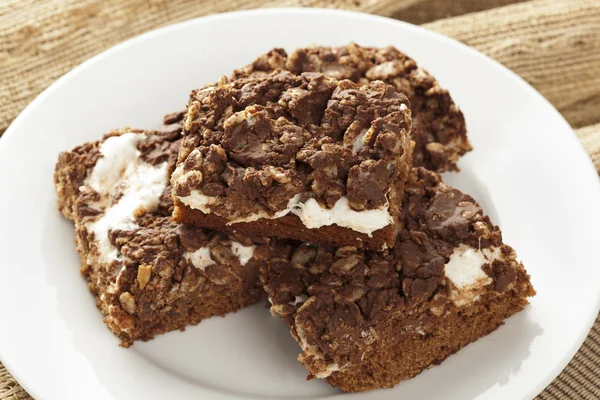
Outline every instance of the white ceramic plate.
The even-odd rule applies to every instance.
[[[37,400],[93,399],[314,398],[343,395],[320,381],[305,382],[306,371],[295,361],[299,349],[280,320],[258,305],[227,317],[208,320],[183,332],[174,332],[128,349],[119,348],[117,339],[106,328],[83,279],[79,275],[71,225],[56,212],[52,175],[58,152],[97,138],[105,131],[122,126],[155,127],[164,114],[184,107],[190,89],[215,80],[273,47],[291,48],[313,44],[343,45],[351,41],[374,46],[394,45],[411,55],[448,87],[465,114],[474,151],[461,161],[462,174],[449,174],[446,181],[476,196],[504,231],[506,242],[514,246],[527,267],[538,293],[527,310],[509,319],[504,327],[449,358],[446,362],[393,389],[355,395],[355,399],[531,399],[559,373],[582,343],[599,309],[600,266],[598,261],[600,186],[595,170],[569,126],[542,96],[507,69],[464,45],[417,27],[378,17],[338,11],[281,9],[233,13],[198,19],[154,31],[112,48],[73,70],[40,95],[15,121],[0,141],[0,300],[0,357],[17,379]]]

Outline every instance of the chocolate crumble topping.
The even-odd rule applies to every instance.
[[[417,65],[415,61],[394,47],[378,48],[362,47],[352,43],[342,47],[314,47],[294,49],[289,55],[283,49],[277,48],[261,56],[251,64],[234,72],[233,77],[262,76],[278,69],[284,69],[296,74],[308,72],[319,72],[339,80],[347,79],[362,85],[379,80],[391,85],[400,92],[407,95],[411,103],[413,121],[411,135],[416,144],[413,155],[414,166],[422,166],[439,172],[457,170],[456,163],[461,156],[472,149],[466,135],[466,126],[464,116],[445,89],[441,88],[433,76]]]
[[[357,211],[380,208],[389,201],[388,193],[409,166],[411,117],[406,96],[398,92],[390,85],[377,81],[361,87],[348,80],[338,81],[319,73],[305,73],[298,75],[278,70],[259,77],[248,77],[221,82],[192,92],[184,123],[184,135],[178,160],[181,173],[173,176],[174,195],[182,197],[189,196],[193,190],[212,198],[208,206],[213,213],[233,219],[260,213],[271,215],[286,208],[293,196],[314,197],[323,207],[332,207],[342,196],[347,196],[351,208]]]

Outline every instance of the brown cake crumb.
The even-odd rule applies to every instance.
[[[407,183],[402,206],[401,228],[395,248],[381,252],[364,251],[351,247],[336,247],[308,244],[289,244],[286,249],[261,268],[259,275],[269,298],[272,312],[282,317],[302,349],[298,359],[310,372],[309,378],[321,378],[345,391],[354,392],[389,387],[416,375],[429,366],[436,365],[461,348],[496,329],[509,316],[521,310],[535,292],[523,267],[517,260],[515,250],[503,243],[500,229],[493,225],[473,198],[444,184],[436,173],[420,168],[414,168]]]
[[[261,76],[227,80],[192,92],[183,125],[184,136],[179,154],[177,168],[172,178],[176,220],[181,222],[253,234],[356,245],[379,249],[385,245],[393,246],[394,221],[400,213],[397,193],[401,193],[409,169],[412,144],[409,135],[411,120],[407,97],[379,80],[360,87],[348,80],[338,81],[319,73],[305,73],[298,75],[278,70]]]
[[[441,88],[435,78],[418,66],[416,62],[405,54],[393,47],[379,48],[362,47],[352,43],[342,47],[312,47],[295,49],[288,55],[283,49],[277,48],[261,56],[251,64],[234,72],[233,77],[260,76],[277,69],[285,69],[297,74],[308,72],[319,72],[339,80],[347,79],[362,85],[378,80],[384,81],[408,96],[411,104],[413,122],[411,134],[416,144],[413,155],[414,166],[422,166],[439,172],[458,170],[456,163],[461,156],[472,149],[466,134],[466,126],[464,116],[445,89]]]
[[[257,269],[274,251],[268,240],[232,234],[228,235],[205,229],[182,226],[171,221],[172,205],[168,175],[173,171],[179,145],[181,128],[177,116],[167,116],[166,122],[176,123],[158,131],[146,131],[127,129],[111,132],[103,140],[82,145],[60,155],[55,172],[55,181],[60,211],[75,224],[77,249],[81,260],[81,271],[86,277],[107,325],[122,341],[123,346],[129,346],[136,340],[148,340],[159,334],[193,325],[208,317],[226,314],[258,301],[264,295],[257,283]]]

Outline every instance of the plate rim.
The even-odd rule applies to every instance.
[[[9,125],[0,141],[0,154],[8,141],[12,140],[24,120],[49,96],[60,89],[65,82],[79,74],[83,73],[93,64],[104,58],[109,57],[114,53],[126,50],[128,47],[174,30],[184,29],[188,26],[212,20],[251,17],[262,14],[328,14],[334,17],[346,17],[376,20],[389,25],[402,25],[406,28],[418,31],[422,34],[430,36],[452,46],[457,46],[477,57],[492,67],[514,80],[522,87],[547,105],[571,133],[571,141],[577,142],[578,151],[586,159],[580,161],[583,168],[587,168],[589,176],[583,177],[591,186],[592,176],[596,176],[596,197],[600,200],[600,179],[588,153],[571,126],[555,107],[538,91],[530,84],[512,70],[483,53],[455,39],[417,25],[387,17],[355,11],[337,9],[319,8],[286,7],[276,8],[270,7],[254,9],[224,12],[199,17],[163,26],[143,33],[116,44],[91,57],[74,67],[51,84],[32,100]],[[543,391],[562,371],[578,351],[589,334],[600,310],[600,291],[596,299],[596,303],[593,308],[597,311],[587,317],[586,329],[579,332],[577,339],[563,357],[560,362],[556,364],[552,370],[527,396],[532,398]],[[0,360],[18,383],[31,395],[39,399],[43,398],[35,387],[35,383],[27,379],[25,369],[15,369],[11,358],[7,361],[4,346],[0,341]]]

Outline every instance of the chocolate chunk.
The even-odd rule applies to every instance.
[[[185,114],[185,110],[175,112],[165,115],[163,119],[163,123],[166,125],[170,125],[172,124],[179,123],[182,121]]]

